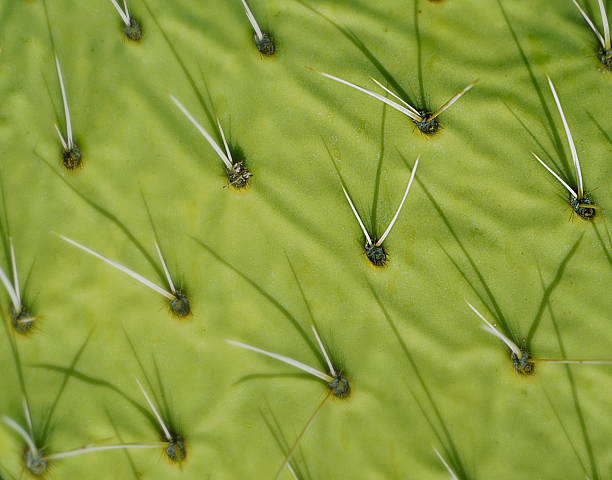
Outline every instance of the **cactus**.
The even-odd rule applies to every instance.
[[[285,479],[421,479],[608,478],[612,466],[607,415],[610,379],[612,240],[609,230],[611,150],[609,0],[563,0],[541,3],[500,0],[496,2],[323,0],[211,0],[206,2],[143,0],[9,0],[0,5],[1,110],[0,135],[0,308],[3,325],[0,336],[0,478]]]

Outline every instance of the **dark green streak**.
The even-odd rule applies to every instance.
[[[574,405],[581,429],[591,468],[591,480],[600,480],[600,478],[593,449],[579,399],[574,377],[569,364],[564,365],[570,386]],[[560,348],[561,354],[561,358],[566,359],[566,353],[559,328],[551,305],[548,299],[546,303]],[[543,281],[540,274],[540,278],[543,286]]]
[[[76,194],[94,209],[108,219],[118,227],[141,253],[152,267],[162,282],[165,283],[166,279],[165,275],[154,259],[136,238],[134,234],[128,229],[126,225],[122,222],[112,213],[84,195],[72,185],[61,175],[41,156],[36,152],[34,152],[37,157],[67,186]]]
[[[295,0],[299,3],[331,24],[356,47],[361,51],[364,55],[380,73],[404,101],[416,107],[416,104],[383,64],[366,46],[354,32],[348,28],[341,26],[333,20],[301,0]]]
[[[9,268],[7,271],[10,271],[10,255],[9,239],[11,235],[10,230],[6,205],[6,198],[4,186],[3,182],[3,178],[0,174],[0,239],[1,239],[5,257],[7,261],[7,265]]]
[[[35,368],[39,368],[64,374],[68,373],[73,377],[88,384],[108,389],[116,393],[137,409],[140,413],[146,417],[153,426],[157,429],[159,425],[151,412],[147,409],[141,406],[139,403],[117,387],[108,381],[88,375],[76,370],[57,365],[44,363],[29,364],[28,367]]]
[[[551,113],[547,105],[542,91],[536,79],[535,75],[527,57],[519,41],[518,37],[502,4],[501,0],[497,0],[504,19],[508,27],[514,42],[516,45],[522,60],[528,72],[532,84],[536,92],[548,123],[548,133],[556,151],[563,165],[566,178],[573,178],[567,174],[571,171],[563,146],[560,136],[557,130]]]
[[[425,96],[423,75],[422,58],[422,43],[420,31],[419,21],[419,17],[418,0],[414,0],[413,13],[415,28],[415,38],[417,46],[417,71],[419,87],[421,105],[425,105]]]
[[[217,126],[214,113],[214,106],[209,107],[197,86],[193,77],[174,45],[165,31],[162,27],[146,0],[142,0],[157,27],[158,27],[164,39],[185,75],[208,119],[217,138],[217,143],[222,145],[222,139]]]
[[[603,128],[596,118],[592,115],[590,111],[586,111],[587,114],[595,124],[598,129],[607,141],[611,144],[612,144],[612,139],[610,136]]]
[[[126,456],[131,470],[135,480],[140,480],[141,477],[132,458],[128,448],[124,448],[126,449],[122,449]],[[106,409],[106,413],[118,439],[120,443],[125,443],[112,417],[110,413]]]
[[[191,237],[195,242],[208,252],[221,263],[233,271],[247,282],[283,314],[290,322],[306,342],[312,351],[318,358],[320,354],[316,346],[298,320],[276,299],[254,281],[224,259],[211,248],[203,242],[195,237]]]
[[[342,186],[347,192],[349,196],[352,200],[352,197],[349,189],[341,174],[333,156],[333,155],[324,139],[322,139],[324,145],[329,156],[331,162],[338,176]],[[374,231],[371,225],[368,229],[368,225],[365,225],[366,229],[370,232]],[[369,232],[370,236],[373,235]]]
[[[377,238],[378,237],[377,216],[378,203],[380,187],[380,182],[385,149],[385,131],[386,109],[386,104],[383,103],[381,118],[380,139],[380,148],[375,180],[372,207],[371,223],[373,231],[373,236]]]
[[[416,180],[419,184],[432,204],[434,208],[439,215],[457,244],[463,253],[465,257],[471,266],[491,303],[493,309],[489,308],[495,315],[498,322],[504,334],[511,338],[516,337],[510,330],[508,323],[491,290],[477,266],[456,233],[450,222],[438,204],[425,186],[423,182],[420,178],[415,176]],[[399,155],[408,167],[412,169],[413,167],[402,154],[398,151]],[[470,284],[475,292],[475,290],[471,283]]]
[[[503,102],[506,107],[509,111],[519,123],[526,132],[538,146],[541,152],[544,152],[547,158],[550,163],[557,171],[560,175],[568,184],[572,182],[567,178],[561,170],[557,162],[554,158],[543,145],[531,130],[527,126],[522,120],[510,107],[510,106]]]
[[[435,434],[444,447],[449,457],[449,461],[458,477],[462,479],[467,479],[468,477],[449,429],[437,405],[419,370],[407,346],[390,316],[372,285],[368,282],[371,291],[382,311],[385,318],[398,342],[406,358],[410,364],[421,386],[442,429],[446,442],[442,441],[442,437],[434,426],[432,421],[414,395],[413,396]]]
[[[576,446],[562,419],[546,390],[542,387],[545,396],[551,408],[565,435],[567,440],[575,455],[586,477],[588,478],[588,472],[584,463],[581,458]]]
[[[61,385],[52,404],[47,413],[41,432],[41,438],[46,439],[49,433],[49,431],[53,414],[66,387],[72,372],[76,366],[88,343],[93,333],[93,329],[92,329],[77,352],[63,376]]]
[[[582,234],[564,257],[560,263],[553,279],[549,285],[544,289],[544,293],[535,317],[529,329],[527,337],[526,336],[528,346],[530,344],[540,324],[543,312],[550,299],[551,294],[560,282],[568,263],[576,251],[583,238],[584,234]]]
[[[270,433],[273,437],[278,447],[285,456],[290,452],[290,446],[282,430],[281,425],[268,402],[266,400],[266,404],[271,420],[264,414],[263,410],[260,409],[260,414]],[[293,470],[298,480],[311,480],[311,476],[304,458],[303,453],[300,448],[301,458],[305,466],[305,472],[302,472],[297,462],[296,455],[290,460],[289,464]]]
[[[286,255],[287,261],[289,265],[299,290],[313,326],[319,332],[318,326],[314,317],[313,313],[302,286],[294,266],[291,261],[288,255]],[[323,369],[327,368],[326,362],[321,352],[318,352],[317,358],[318,358]]]
[[[611,267],[612,267],[612,257],[611,253],[612,245],[612,241],[606,224],[604,224],[606,230],[608,242],[607,246],[597,227],[595,222],[591,222],[597,238],[600,243],[604,253]]]

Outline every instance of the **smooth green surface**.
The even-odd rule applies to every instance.
[[[226,190],[222,164],[205,141],[168,98],[173,93],[209,131],[213,131],[192,87],[144,3],[136,0],[129,7],[145,28],[141,44],[127,42],[111,2],[47,1],[48,17],[63,72],[76,140],[84,154],[84,168],[71,174],[63,170],[54,121],[64,128],[62,105],[43,2],[4,0],[0,5],[0,163],[9,219],[22,283],[33,264],[26,297],[40,319],[34,334],[16,339],[24,364],[46,363],[67,367],[91,329],[93,334],[76,370],[112,382],[146,408],[134,377],[143,378],[123,331],[127,331],[151,376],[156,359],[176,419],[183,427],[189,455],[181,470],[155,449],[129,453],[142,478],[273,478],[284,458],[260,413],[271,407],[290,445],[328,390],[319,381],[285,376],[294,369],[223,342],[230,337],[325,369],[287,318],[252,285],[193,240],[198,238],[275,299],[310,332],[308,312],[286,258],[291,258],[323,338],[341,356],[353,391],[349,400],[329,400],[300,445],[313,478],[381,479],[449,478],[431,447],[444,451],[410,392],[432,416],[432,406],[375,299],[370,283],[396,324],[453,437],[469,478],[607,478],[612,468],[608,406],[612,366],[571,366],[596,470],[589,459],[565,367],[539,364],[532,379],[516,375],[503,344],[482,330],[466,299],[494,322],[494,318],[443,250],[447,251],[484,299],[491,303],[462,249],[468,252],[518,338],[526,337],[541,305],[544,313],[529,347],[536,358],[558,358],[561,352],[541,286],[557,280],[548,297],[569,358],[610,359],[612,265],[606,213],[611,210],[610,73],[603,73],[595,56],[595,39],[571,2],[506,1],[503,5],[534,72],[568,156],[569,149],[544,75],[553,78],[575,140],[586,186],[602,208],[593,225],[572,215],[563,189],[529,154],[544,152],[508,111],[507,104],[555,159],[545,114],[498,4],[418,1],[424,97],[433,110],[477,77],[479,84],[440,117],[442,131],[426,138],[400,113],[387,108],[376,229],[381,233],[393,215],[411,172],[406,163],[422,155],[416,179],[399,219],[385,243],[392,260],[385,269],[374,269],[364,256],[362,235],[343,195],[323,142],[330,146],[356,205],[369,226],[381,143],[382,103],[315,74],[310,67],[376,90],[367,77],[383,78],[369,60],[335,27],[296,1],[250,1],[256,17],[278,40],[278,55],[264,59],[253,46],[250,26],[239,1],[147,1],[205,98],[203,75],[226,133],[243,149],[254,176],[247,191]],[[414,99],[420,96],[413,1],[311,1],[318,11],[353,31]],[[55,412],[49,452],[119,441],[107,414],[112,417],[124,441],[156,441],[159,437],[146,418],[116,393],[71,378]],[[158,282],[155,271],[119,228],[71,191],[43,160],[86,197],[116,215],[154,256],[153,234],[139,190],[146,196],[170,270],[191,296],[193,316],[183,322],[169,317],[163,298],[108,266],[59,240],[50,231],[66,235]],[[53,462],[52,478],[130,478],[134,475],[124,451],[92,454]],[[55,371],[24,367],[35,424],[53,400],[63,376]],[[19,390],[8,341],[1,335],[0,412],[23,422]],[[4,426],[0,430],[0,465],[19,479],[23,442]],[[584,473],[544,393],[548,394],[586,468]],[[561,263],[582,235],[582,240],[558,276]],[[282,374],[275,378],[241,379],[251,374]],[[590,8],[600,26],[595,1]]]

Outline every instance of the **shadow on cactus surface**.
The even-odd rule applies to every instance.
[[[0,478],[34,478],[29,472],[47,460],[47,478],[236,479],[502,479],[607,479],[612,469],[610,402],[612,365],[583,363],[611,360],[612,244],[610,235],[612,122],[610,100],[612,73],[605,65],[612,2],[608,0],[475,2],[410,0],[210,0],[206,2],[145,0],[14,0],[0,4],[0,78],[1,298],[0,360],[6,369],[0,380]],[[389,101],[410,112],[433,111],[475,79],[480,81],[440,115],[436,135],[425,135]],[[590,195],[598,208],[585,221],[569,202],[570,190]],[[374,246],[395,218],[383,245],[389,260],[381,269],[368,260],[364,245]],[[124,267],[122,272],[57,239],[55,231]],[[228,345],[225,338],[285,356],[291,365]],[[185,284],[190,315],[167,314]],[[316,74],[314,69],[378,94],[374,97]],[[128,269],[156,286],[158,295],[124,275]],[[318,372],[319,378],[293,368],[297,362]],[[31,431],[23,405],[24,391],[32,417]],[[350,396],[332,395],[350,381]],[[414,178],[400,212],[398,207],[413,172]],[[522,374],[527,360],[536,366],[531,375]],[[583,365],[554,364],[578,359]]]

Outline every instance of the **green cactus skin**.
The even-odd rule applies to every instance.
[[[0,329],[0,413],[26,428],[21,392],[27,391],[36,436],[52,408],[44,455],[88,446],[167,441],[157,448],[104,451],[47,461],[45,479],[273,479],[317,406],[330,394],[288,462],[299,479],[446,479],[450,476],[434,448],[460,479],[607,479],[612,468],[610,402],[612,365],[549,365],[541,359],[611,359],[612,249],[608,212],[612,211],[610,71],[602,65],[590,30],[572,2],[482,2],[407,0],[250,0],[258,21],[274,34],[275,54],[263,55],[254,47],[252,30],[239,0],[127,0],[144,33],[139,42],[128,40],[111,1],[11,0],[0,3],[0,89],[1,267],[12,282],[8,237],[14,242],[22,302],[35,319],[26,336],[15,333],[9,295],[1,286],[0,308],[6,329]],[[176,284],[185,286],[186,301],[170,316],[166,299],[56,238],[52,231],[76,238],[153,280],[157,272],[117,223],[69,188],[116,216],[150,253],[156,237]],[[385,95],[368,77],[373,77],[419,110],[432,111],[477,77],[480,83],[441,115],[436,135],[425,135],[399,112],[359,92],[330,82],[311,70],[329,72]],[[237,337],[248,344],[274,346],[274,350],[327,372],[308,335],[314,318],[326,347],[343,354],[338,385],[327,385],[270,359],[237,351],[223,340]],[[169,99],[173,93],[212,134],[218,117],[230,145],[240,144],[249,174],[248,189],[233,183],[208,144]],[[599,208],[585,221],[568,201],[567,192],[531,155],[533,151],[574,187],[573,158],[545,75],[555,82],[580,160],[586,190]],[[384,245],[390,259],[379,269],[364,254],[363,234],[343,195],[331,154],[372,239],[391,220],[418,154],[421,162],[405,206]],[[0,476],[29,479],[24,439],[0,420]],[[66,126],[54,55],[59,57],[73,124],[83,156],[79,169],[65,169],[54,122],[64,133]],[[505,344],[480,328],[482,321],[465,305],[468,300],[537,364],[532,375],[520,375]],[[134,380],[138,377],[173,434],[169,443]],[[581,0],[582,6],[599,22],[597,1]],[[141,190],[156,221],[154,238]],[[9,338],[13,338],[21,359],[18,370]],[[279,480],[295,478],[285,466]],[[75,353],[93,330],[76,363]]]

